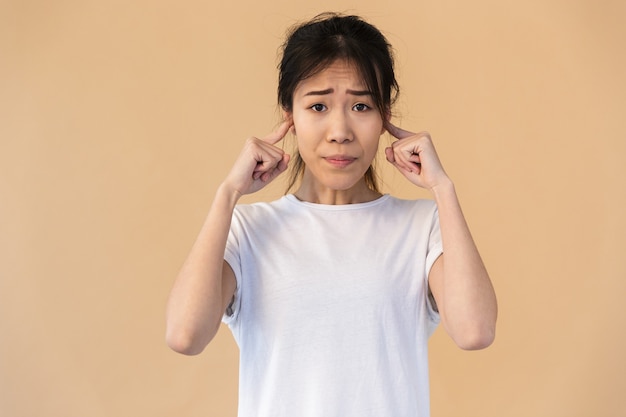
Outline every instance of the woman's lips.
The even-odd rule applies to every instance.
[[[352,163],[356,160],[356,158],[348,156],[342,155],[333,155],[331,156],[324,157],[324,158],[327,162],[333,166],[338,168],[342,168],[346,167]]]

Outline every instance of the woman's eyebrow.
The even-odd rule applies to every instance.
[[[314,91],[310,91],[304,94],[304,96],[309,96],[326,95],[334,93],[334,88],[330,88],[325,90]],[[347,91],[346,89],[346,94],[354,95],[357,96],[361,96],[372,95],[372,92],[368,90],[354,90],[348,89]]]
[[[372,95],[372,92],[368,90],[346,90],[346,93],[349,94],[357,96],[361,96]]]
[[[316,91],[310,91],[304,94],[304,96],[311,96],[322,95],[326,95],[330,94],[334,92],[334,89],[330,88],[329,89]]]

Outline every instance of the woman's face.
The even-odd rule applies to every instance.
[[[363,176],[372,163],[377,151],[380,135],[384,132],[382,117],[374,102],[372,95],[353,66],[343,61],[336,61],[328,67],[314,76],[301,81],[294,91],[292,112],[294,131],[296,135],[298,150],[305,164],[303,185],[310,185],[322,192],[326,190],[345,191],[364,184]]]

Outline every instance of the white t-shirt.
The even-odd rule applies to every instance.
[[[386,195],[367,203],[344,205],[325,205],[302,202],[291,194],[273,202],[236,206],[224,258],[236,273],[237,285],[234,301],[224,317],[240,349],[239,417],[425,417],[429,415],[429,399],[427,341],[440,319],[428,300],[428,272],[442,250],[436,205],[430,200],[402,200]]]

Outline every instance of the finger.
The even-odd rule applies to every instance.
[[[393,166],[406,176],[408,176],[417,173],[418,175],[420,170],[418,166],[412,166],[408,167],[404,164],[396,160],[390,160],[389,156],[388,155],[387,159]]]
[[[389,122],[386,125],[386,130],[393,136],[398,139],[404,139],[416,135],[416,133],[405,130],[398,127]]]
[[[256,171],[261,167],[266,167],[281,159],[284,152],[283,150],[275,146],[269,144],[260,139],[252,137],[247,140],[241,157],[246,159],[251,158],[255,164],[254,170]]]
[[[276,177],[282,173],[287,169],[289,160],[290,160],[290,155],[284,154],[282,158],[274,168],[266,172],[262,173],[259,178],[263,181],[267,182],[271,181]]]
[[[414,149],[410,148],[396,147],[392,147],[393,153],[393,159],[396,166],[401,167],[408,172],[419,172],[420,168],[419,164],[421,163],[419,156]]]
[[[281,172],[283,172],[287,169],[289,161],[290,161],[290,155],[288,154],[284,154],[282,158],[277,167],[277,169]]]
[[[419,155],[417,154],[412,154],[408,159],[408,161],[414,164],[420,164],[421,166],[421,160]]]
[[[407,173],[412,171],[403,163],[397,157],[396,159],[396,154],[393,148],[388,146],[385,150],[385,154],[387,161],[401,171],[407,172]]]
[[[292,120],[284,120],[281,124],[275,131],[269,134],[265,138],[261,139],[265,142],[273,145],[280,141],[287,133],[293,124]]]
[[[280,159],[271,158],[273,159],[266,159],[262,161],[257,162],[257,164],[253,171],[253,177],[256,178],[265,173],[269,172],[273,170],[277,167],[280,162]]]
[[[281,149],[271,145],[260,142],[262,146],[261,150],[255,159],[256,159],[257,163],[253,171],[253,179],[259,179],[267,173],[272,172],[277,169],[281,170],[281,172],[285,169],[290,156],[285,154]]]
[[[385,149],[385,154],[386,158],[390,163],[394,163],[395,162],[394,151],[392,147],[388,147],[386,148]]]

